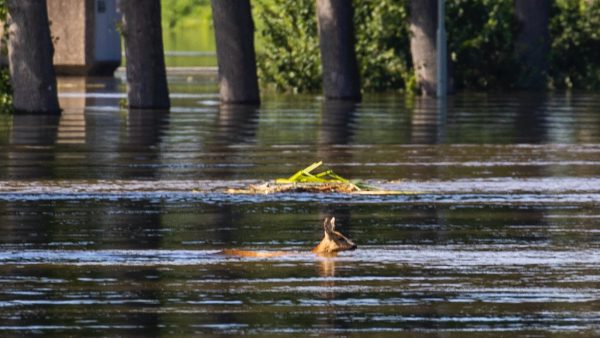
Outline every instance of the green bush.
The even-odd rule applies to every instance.
[[[356,50],[361,76],[361,84],[364,91],[382,91],[394,89],[413,89],[415,85],[415,76],[411,66],[410,57],[409,29],[408,20],[408,0],[386,0],[363,2],[365,1],[354,0],[355,15],[354,15],[356,39]]]
[[[447,19],[449,42],[449,51],[452,57],[452,75],[457,88],[473,88],[480,89],[500,87],[515,81],[513,49],[513,41],[516,30],[516,24],[513,18],[513,0],[453,0],[448,2]],[[261,0],[256,7],[255,19],[258,23],[257,44],[262,47],[258,54],[259,76],[262,82],[279,90],[295,92],[316,91],[321,87],[321,74],[314,0]],[[361,75],[361,84],[364,91],[411,90],[415,89],[415,77],[410,54],[409,9],[409,0],[399,0],[363,1],[355,0],[354,7],[357,58]]]
[[[10,78],[9,71],[8,67],[4,67],[0,66],[0,113],[7,113],[12,111],[12,89],[10,83]],[[4,35],[0,36],[2,48],[1,53],[7,54],[6,48],[7,44],[8,30],[6,26],[7,20],[7,12],[5,0],[0,0],[0,20],[4,26]]]
[[[7,113],[12,112],[12,89],[10,84],[10,80],[9,71],[7,67],[1,67],[0,70],[0,113]]]
[[[518,84],[519,68],[514,51],[514,45],[519,29],[514,13],[514,0],[448,0],[446,22],[448,33],[448,49],[451,59],[450,70],[456,89],[512,89]],[[255,20],[258,26],[257,45],[261,47],[258,54],[259,77],[264,84],[283,91],[300,92],[318,90],[321,86],[319,53],[314,1],[308,0],[256,0],[255,5]],[[409,0],[354,1],[355,9],[356,46],[363,91],[381,91],[413,88],[414,80],[409,44],[408,7]],[[550,22],[551,44],[549,78],[551,87],[561,88],[568,87],[591,89],[600,89],[600,0],[554,0]]]
[[[165,1],[161,1],[161,13],[163,28],[172,29],[178,26],[185,26],[200,20],[211,20],[210,3],[208,0],[169,0]]]
[[[517,33],[518,25],[514,13],[514,0],[453,0],[447,2],[446,24],[448,35],[448,49],[451,59],[451,75],[456,88],[479,89],[502,88],[511,87],[516,84],[518,73],[514,71],[518,67],[514,53],[514,41]]]
[[[589,1],[583,0],[558,0],[553,5],[550,26],[552,41],[550,59],[551,86],[557,88],[565,88],[600,89],[600,0]]]
[[[257,24],[257,62],[258,74],[262,86],[274,89],[278,91],[301,92],[317,91],[321,85],[321,72],[318,33],[315,15],[314,0],[264,0],[255,2],[254,20]]]
[[[259,78],[264,85],[280,91],[297,92],[318,91],[321,87],[321,70],[319,45],[314,0],[263,0],[255,2],[255,20],[257,24],[257,45],[260,46],[257,56]],[[356,50],[363,90],[384,90],[405,88],[413,82],[414,77],[407,61],[409,56],[406,0],[386,0],[367,2],[356,0],[355,15]]]

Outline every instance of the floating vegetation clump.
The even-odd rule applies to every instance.
[[[288,178],[280,178],[276,179],[275,184],[318,184],[328,186],[328,185],[337,186],[343,185],[347,186],[347,189],[353,191],[361,191],[362,189],[356,184],[334,173],[333,170],[328,170],[315,174],[311,174],[315,169],[322,165],[323,161],[319,161],[297,172]]]
[[[402,194],[407,192],[380,190],[376,188],[365,185],[359,182],[353,182],[336,174],[332,170],[328,170],[318,173],[312,173],[324,163],[320,161],[298,171],[287,178],[279,178],[272,182],[251,185],[244,189],[228,189],[229,193],[265,194],[278,193],[288,193],[292,192],[303,193],[343,193],[366,194]]]

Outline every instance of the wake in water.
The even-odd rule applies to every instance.
[[[308,252],[301,252],[299,248],[282,248],[282,251],[295,254],[270,256],[244,257],[222,254],[221,250],[30,250],[0,249],[0,263],[7,264],[33,265],[37,264],[119,266],[170,266],[214,264],[245,259],[252,261],[261,260],[274,262],[278,261],[301,262],[329,259],[339,262],[393,264],[420,266],[435,268],[466,268],[475,269],[483,267],[514,267],[539,266],[557,267],[600,268],[600,251],[595,249],[581,250],[563,250],[539,248],[535,249],[531,246],[521,245],[426,246],[366,246],[357,251],[341,253],[337,257],[323,258]]]

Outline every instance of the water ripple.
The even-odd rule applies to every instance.
[[[535,266],[562,267],[569,266],[585,268],[600,267],[600,251],[595,249],[579,250],[536,249],[530,245],[523,245],[449,246],[422,246],[415,247],[410,246],[378,247],[368,247],[352,253],[343,253],[332,259],[336,262],[350,262],[358,264],[364,263],[420,265],[431,268],[459,269],[485,267],[510,267]],[[262,260],[300,262],[321,260],[320,256],[283,248],[291,253],[285,256],[270,258],[246,258],[232,257],[220,254],[218,250],[21,250],[15,251],[3,249],[0,253],[0,262],[7,264],[37,264],[127,266],[195,265],[212,264],[241,260],[258,261]]]

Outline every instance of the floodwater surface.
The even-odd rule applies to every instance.
[[[247,335],[261,336],[494,337],[590,337],[600,335],[600,95],[581,93],[557,94],[458,94],[446,102],[395,95],[367,96],[361,104],[325,102],[318,96],[267,96],[260,107],[219,106],[214,78],[188,76],[170,78],[173,108],[169,111],[128,111],[119,107],[125,91],[119,79],[65,79],[59,85],[63,116],[0,116],[0,331],[3,336],[164,336],[169,337]],[[386,189],[404,191],[400,195],[298,194],[230,194],[228,190],[287,176],[319,159],[340,175]],[[337,217],[338,230],[354,240],[359,249],[321,258],[308,252],[322,238],[321,222],[329,215]],[[266,258],[229,257],[219,253],[226,248],[267,251],[289,251],[288,255]]]

